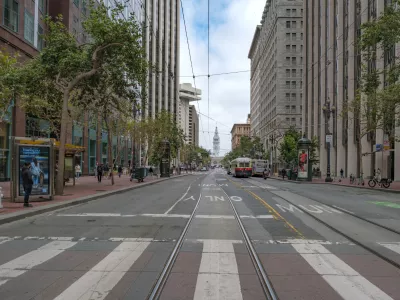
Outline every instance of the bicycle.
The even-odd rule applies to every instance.
[[[378,179],[375,175],[373,178],[369,180],[368,185],[372,188],[374,188],[376,185],[377,183],[380,187],[389,188],[390,186],[391,180],[386,178],[381,178],[379,181]]]

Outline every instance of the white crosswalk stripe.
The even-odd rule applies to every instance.
[[[6,283],[8,278],[14,278],[22,274],[36,266],[45,262],[56,256],[61,253],[65,250],[75,245],[77,242],[63,241],[55,241],[47,244],[43,246],[36,250],[30,252],[11,261],[0,266],[0,278],[4,278],[0,283],[0,285]]]
[[[110,254],[74,283],[54,300],[66,300],[75,299],[86,300],[95,299],[97,300],[104,299],[113,288],[122,278],[125,274],[144,251],[150,243],[148,242],[122,242],[118,247],[113,250]]]
[[[0,250],[4,247],[16,247],[8,243],[26,243],[33,242],[46,244],[32,251],[27,250],[25,254],[0,265],[0,299],[2,299],[2,293],[9,288],[8,284],[13,280],[24,280],[21,275],[32,270],[36,270],[39,265],[54,259],[51,263],[57,266],[58,261],[77,254],[82,248],[87,251],[85,243],[92,245],[98,241],[102,243],[113,243],[106,254],[92,261],[72,283],[60,283],[60,289],[55,292],[51,299],[60,300],[79,300],[106,299],[119,283],[124,284],[123,278],[129,272],[145,251],[154,251],[149,249],[149,245],[158,241],[148,238],[129,238],[117,237],[100,240],[96,238],[70,237],[48,237],[32,236],[30,237],[0,237]],[[333,288],[339,296],[346,300],[361,299],[377,299],[386,300],[393,299],[376,285],[380,282],[371,282],[353,268],[351,263],[343,261],[340,257],[331,252],[329,247],[337,245],[348,247],[358,247],[348,242],[334,242],[319,240],[304,240],[288,239],[284,240],[252,241],[258,246],[265,247],[270,245],[286,247],[290,245],[298,254],[298,259],[308,264],[324,280],[324,284]],[[235,252],[234,244],[243,244],[243,240],[187,239],[184,243],[201,243],[202,247],[200,264],[193,288],[194,299],[203,299],[212,300],[223,299],[242,300],[245,296],[243,289],[247,282],[239,280],[244,259]],[[379,244],[393,251],[395,255],[400,254],[400,242],[388,242]],[[65,251],[71,251],[67,256],[60,255]],[[41,278],[32,277],[33,284]],[[60,277],[66,276],[67,270],[60,270],[64,273]],[[40,267],[41,273],[46,271]]]
[[[317,273],[321,275],[326,282],[340,295],[346,300],[361,299],[375,299],[388,300],[392,298],[359,274],[359,273],[323,246],[319,244],[292,244],[292,246],[308,263]]]

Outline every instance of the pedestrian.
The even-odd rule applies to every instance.
[[[286,170],[284,169],[282,169],[282,172],[281,172],[283,180],[285,179],[286,174]]]
[[[99,183],[101,183],[101,181],[103,173],[103,168],[102,164],[99,164],[97,167],[97,178]]]
[[[153,176],[153,170],[152,166],[150,166],[149,171],[150,176]]]
[[[75,171],[76,179],[80,178],[81,168],[79,164],[76,164],[75,169]]]
[[[121,164],[118,168],[118,173],[119,177],[121,177],[123,170]]]
[[[97,161],[96,164],[96,165],[94,169],[95,178],[97,178],[98,174],[97,173],[97,169],[99,165]]]
[[[264,180],[268,179],[267,178],[267,174],[268,172],[266,168],[264,168],[263,175]]]
[[[341,167],[340,174],[341,178],[344,178],[344,171]]]
[[[25,162],[24,166],[22,169],[22,180],[24,191],[24,207],[32,207],[31,203],[30,205],[29,202],[29,197],[32,191],[33,181],[32,177],[32,173],[30,169],[31,168],[31,164],[29,162]]]

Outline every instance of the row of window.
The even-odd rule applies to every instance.
[[[286,39],[287,41],[291,40],[294,41],[298,40],[297,35],[299,34],[297,33],[286,33]],[[300,33],[300,40],[303,40],[303,33]]]
[[[299,57],[299,61],[298,62],[298,57],[286,57],[285,59],[285,63],[286,65],[290,65],[294,66],[298,64],[302,65],[303,63],[303,57]]]
[[[297,99],[297,94],[295,93],[286,93],[286,101],[290,102],[291,101],[295,102]],[[302,102],[302,95],[304,94],[300,93],[300,102]]]
[[[297,82],[295,81],[286,81],[286,83],[285,88],[288,89],[297,89],[298,87]],[[300,81],[300,87],[298,88],[302,89],[303,85],[303,83],[304,82]]]
[[[286,52],[296,53],[297,51],[297,45],[286,45]],[[303,45],[300,45],[300,51],[302,54],[303,49]]]
[[[303,21],[300,22],[300,27],[298,27],[297,21],[286,21],[286,28],[296,29],[297,28],[303,28]]]
[[[290,16],[294,17],[297,16],[297,9],[286,9],[286,16],[290,17]],[[303,16],[303,9],[301,9],[300,12],[300,16]]]
[[[296,69],[286,69],[286,76],[287,78],[294,77],[302,77],[303,73],[303,71],[301,68],[298,73]]]

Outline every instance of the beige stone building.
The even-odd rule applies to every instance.
[[[372,176],[374,169],[380,168],[384,177],[390,177],[400,180],[400,143],[395,144],[395,151],[387,151],[374,153],[375,145],[384,143],[384,133],[380,130],[374,133],[366,135],[361,138],[361,149],[364,155],[361,160],[358,154],[359,124],[350,113],[343,114],[343,107],[354,99],[361,77],[362,59],[355,47],[356,41],[361,36],[361,24],[380,15],[391,0],[309,0],[303,2],[304,34],[305,39],[303,54],[305,62],[303,76],[303,111],[302,128],[309,138],[315,136],[319,138],[320,144],[319,154],[322,176],[326,176],[328,151],[326,140],[326,136],[331,134],[333,138],[330,149],[331,167],[331,173],[337,176],[342,168],[347,176],[353,174],[358,175],[362,163],[364,177]],[[378,53],[378,60],[367,63],[368,68],[384,69],[391,64],[398,50],[395,46],[392,52],[384,53]],[[323,109],[329,103],[332,113],[328,119]],[[381,74],[381,83],[386,85],[385,78]]]
[[[231,136],[232,136],[231,140],[231,144],[232,150],[233,150],[239,146],[241,137],[244,136],[249,136],[249,138],[251,134],[250,127],[250,122],[243,124],[238,123],[233,125],[231,132]]]

